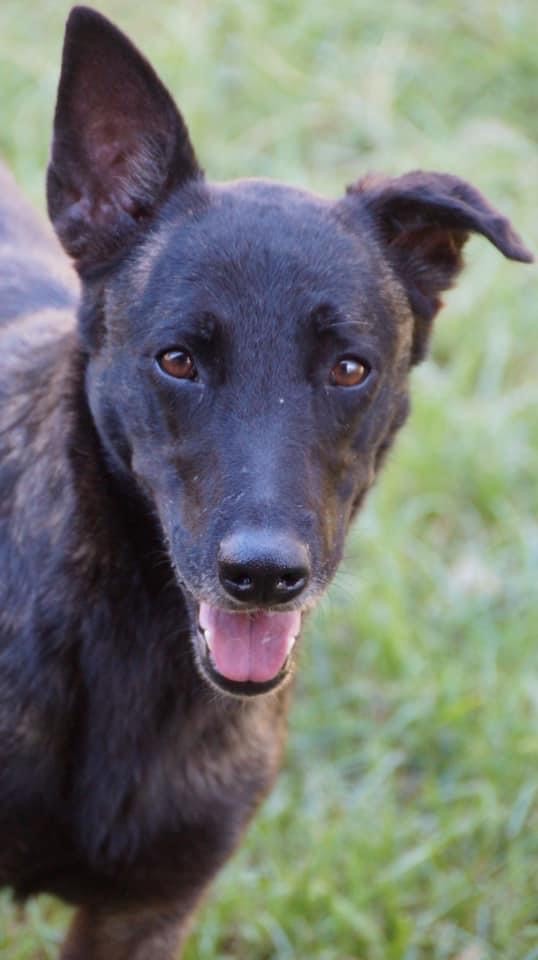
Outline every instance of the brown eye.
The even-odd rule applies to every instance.
[[[371,369],[367,362],[353,356],[345,356],[338,360],[332,368],[330,372],[330,381],[332,385],[343,387],[352,387],[357,386],[365,382],[369,375]]]
[[[163,353],[157,358],[160,367],[168,375],[177,379],[183,379],[192,380],[196,379],[197,373],[193,358],[188,351],[181,349],[172,349]]]

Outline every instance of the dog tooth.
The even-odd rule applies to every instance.
[[[298,637],[293,635],[288,638],[287,649],[287,654],[288,656],[291,652],[296,642],[297,638]]]
[[[212,633],[211,629],[207,628],[200,628],[203,637],[206,645],[209,651],[212,652]]]

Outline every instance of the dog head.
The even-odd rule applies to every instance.
[[[533,259],[507,221],[472,186],[445,174],[417,172],[395,179],[366,176],[335,202],[277,183],[250,179],[215,186],[204,178],[181,115],[150,65],[115,27],[94,11],[76,7],[68,20],[48,182],[49,211],[55,229],[81,275],[80,337],[87,355],[86,388],[89,407],[109,464],[118,476],[131,479],[158,522],[177,580],[191,599],[194,648],[202,675],[221,689],[234,693],[259,693],[277,686],[287,674],[303,611],[315,603],[338,567],[348,526],[374,480],[395,433],[407,416],[409,370],[425,353],[433,318],[462,265],[461,251],[470,232],[482,234],[511,260]]]

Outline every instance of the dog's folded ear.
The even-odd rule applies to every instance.
[[[138,231],[141,222],[151,217],[175,187],[202,175],[185,124],[172,99],[150,65],[127,38],[103,16],[86,7],[74,7],[67,21],[61,75],[56,109],[51,161],[48,169],[47,190],[49,213],[59,238],[81,272],[104,263],[124,247]]]
[[[445,174],[416,171],[394,179],[370,175],[348,188],[344,204],[348,214],[355,218],[367,208],[372,217],[386,254],[404,284],[416,322],[412,362],[418,362],[425,353],[432,319],[442,304],[441,293],[451,286],[463,265],[462,248],[471,232],[481,234],[488,239],[508,258],[529,263],[533,258],[507,219],[497,212],[475,188],[457,177]]]

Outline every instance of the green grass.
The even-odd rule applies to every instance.
[[[484,241],[473,240],[466,272],[439,319],[431,358],[414,374],[414,411],[380,482],[350,539],[346,565],[309,628],[304,647],[285,770],[241,851],[220,877],[200,916],[186,954],[192,960],[538,960],[538,336],[536,269],[505,263]],[[334,0],[331,4],[304,0],[155,0],[149,5],[110,0],[100,5],[144,47],[176,94],[188,119],[203,163],[215,178],[266,174],[336,194],[368,168],[399,172],[419,166],[451,171],[472,180],[514,221],[529,245],[537,251],[536,201],[538,194],[538,18],[534,0],[468,0],[461,2]],[[66,4],[51,0],[3,0],[0,10],[1,150],[35,201],[40,203]],[[53,957],[66,919],[65,909],[44,897],[19,914],[0,897],[0,959],[25,960]]]

